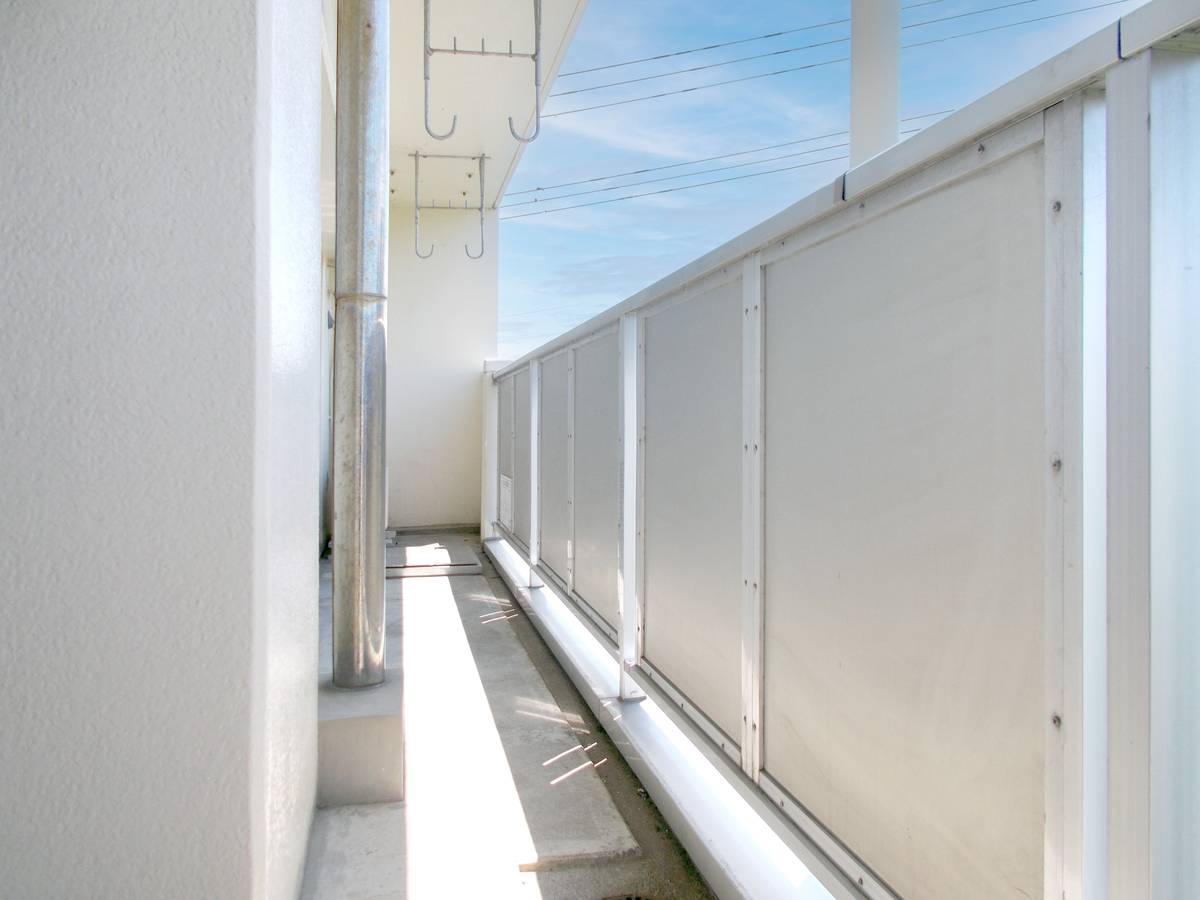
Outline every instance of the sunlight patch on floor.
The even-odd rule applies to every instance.
[[[406,579],[403,585],[403,644],[407,770],[406,784],[407,882],[408,898],[472,897],[541,898],[535,874],[519,872],[521,863],[537,858],[534,844],[481,680],[457,612],[448,577]]]

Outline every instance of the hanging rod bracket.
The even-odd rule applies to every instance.
[[[535,111],[533,129],[527,134],[521,134],[517,130],[512,117],[508,117],[509,131],[515,139],[523,143],[530,143],[540,134],[542,79],[541,56],[542,22],[542,0],[533,0],[534,34],[534,50],[526,52],[513,50],[513,42],[509,40],[507,50],[487,50],[485,38],[481,38],[479,49],[459,48],[457,36],[453,38],[451,47],[434,47],[431,42],[431,0],[424,0],[424,44],[423,51],[424,73],[424,122],[427,133],[436,140],[446,140],[456,132],[458,118],[457,114],[453,115],[449,129],[443,132],[435,131],[430,121],[430,90],[432,57],[437,54],[483,57],[498,57],[510,59],[529,59],[534,65],[534,89]]]
[[[432,244],[427,252],[421,252],[420,214],[422,210],[457,210],[478,212],[480,236],[478,254],[473,254],[468,244],[463,246],[466,254],[470,259],[480,259],[485,253],[485,216],[487,212],[485,194],[485,163],[488,158],[485,154],[474,156],[447,154],[426,154],[415,152],[410,154],[414,159],[414,252],[419,258],[426,259],[433,255],[434,249]],[[478,206],[467,206],[465,202],[462,207],[455,207],[449,202],[444,206],[439,206],[436,201],[429,205],[425,205],[420,202],[420,162],[421,158],[472,161],[476,162],[478,167],[478,183],[479,197]]]

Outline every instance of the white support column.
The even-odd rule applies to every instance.
[[[499,445],[499,386],[492,377],[499,366],[495,363],[485,362],[481,380],[482,404],[482,431],[480,535],[482,541],[498,536],[494,525],[498,519]]]
[[[742,426],[743,446],[742,483],[742,572],[743,576],[741,669],[742,697],[741,764],[745,774],[757,783],[762,766],[763,731],[762,726],[763,693],[764,601],[762,590],[764,521],[763,509],[764,419],[764,310],[763,271],[759,255],[755,254],[743,260],[742,283],[743,312],[742,345]]]
[[[900,47],[899,0],[852,0],[851,57],[850,166],[855,166],[895,144],[899,136],[899,53]]]
[[[1198,896],[1200,871],[1194,845],[1200,821],[1200,783],[1195,762],[1200,754],[1200,602],[1200,286],[1200,98],[1200,54],[1149,49],[1108,72],[1108,448],[1109,788],[1109,897],[1113,900]]]
[[[530,405],[530,484],[529,587],[541,587],[541,581],[536,572],[540,559],[540,476],[539,455],[540,433],[540,361],[534,359],[529,365]]]
[[[622,699],[635,699],[645,696],[628,673],[640,663],[642,652],[642,615],[640,597],[641,542],[640,495],[641,415],[640,411],[641,347],[641,321],[635,313],[621,317],[619,334],[620,384],[621,395],[619,407],[622,462],[622,484],[618,573],[619,643],[621,664],[620,693]]]

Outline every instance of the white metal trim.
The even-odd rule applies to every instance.
[[[1069,808],[1066,821],[1069,836],[1072,814],[1080,816],[1081,867],[1079,895],[1089,899],[1106,897],[1107,861],[1105,849],[1107,828],[1107,618],[1105,589],[1107,488],[1106,483],[1106,308],[1105,285],[1106,245],[1105,99],[1101,93],[1088,92],[1084,96],[1083,133],[1083,278],[1080,375],[1082,383],[1079,430],[1081,443],[1079,477],[1072,480],[1079,492],[1077,509],[1068,508],[1068,524],[1077,523],[1079,530],[1078,557],[1068,546],[1068,558],[1078,558],[1081,581],[1081,726],[1082,761],[1080,805],[1075,811]]]
[[[575,476],[575,373],[576,351],[574,346],[567,349],[567,428],[566,497],[568,518],[566,555],[567,559],[567,586],[569,591],[573,593],[575,589],[575,509],[574,498]]]
[[[1126,59],[1145,49],[1171,38],[1186,30],[1192,30],[1191,41],[1200,40],[1200,35],[1194,34],[1200,14],[1200,4],[1195,0],[1155,0],[1133,10],[1120,19],[1121,56]]]
[[[953,154],[940,159],[902,181],[890,184],[823,218],[783,237],[761,251],[763,262],[767,265],[802,251],[975,174],[1037,145],[1044,140],[1043,115],[1038,112],[986,136]]]
[[[619,647],[617,639],[617,631],[611,626],[578,594],[568,589],[563,577],[543,562],[538,567],[538,572],[544,582],[543,586],[549,585],[557,592],[571,610],[605,646],[613,655],[614,659],[618,658]]]
[[[1109,895],[1114,898],[1151,897],[1150,736],[1150,357],[1150,149],[1148,135],[1152,51],[1145,51],[1110,71],[1107,78],[1108,204],[1108,462],[1109,774]]]
[[[483,438],[481,461],[480,536],[484,540],[494,536],[494,523],[498,518],[498,502],[500,486],[499,457],[499,424],[500,386],[492,377],[493,364],[485,363],[481,378],[481,430]]]
[[[763,753],[764,567],[764,517],[763,484],[765,447],[764,434],[764,345],[765,311],[764,274],[759,253],[745,258],[741,275],[743,316],[742,341],[742,429],[743,443],[742,476],[742,574],[743,578],[741,632],[741,765],[747,776],[757,782],[762,765]]]
[[[776,781],[764,770],[760,776],[759,785],[763,792],[832,863],[870,900],[901,900],[885,882],[816,819]]]
[[[1028,115],[1042,111],[1101,76],[1105,69],[1118,61],[1118,26],[1114,22],[1047,61],[1029,70],[897,145],[893,149],[870,160],[846,173],[846,199],[852,201],[893,181],[909,177],[914,170],[951,152],[964,145],[976,142],[980,136]]]
[[[505,540],[486,541],[484,548],[500,574],[619,748],[708,882],[720,896],[751,897],[796,896],[809,875],[815,875],[836,900],[861,900],[863,894],[757,787],[744,778],[735,762],[704,739],[688,718],[670,704],[659,704],[650,696],[637,703],[615,699],[618,677],[610,655],[551,588],[529,589],[522,584],[522,559]]]
[[[1022,117],[1040,112],[1079,89],[1104,78],[1106,71],[1134,50],[1200,25],[1200,4],[1195,0],[1152,0],[1140,8],[901,143],[826,184],[787,209],[747,231],[514,362],[507,371],[515,370],[534,358],[566,344],[691,283],[717,269],[734,264],[745,255],[762,250],[785,235],[800,230],[845,205],[847,198],[854,201],[939,160]]]
[[[649,301],[637,311],[642,319],[649,319],[736,281],[741,277],[741,267],[739,259],[730,264],[707,274],[676,290]]]
[[[629,670],[631,676],[645,692],[656,697],[662,705],[670,705],[678,708],[701,734],[736,765],[741,766],[742,753],[737,741],[731,736],[727,735],[695,704],[649,661],[644,658],[638,666]]]
[[[1082,207],[1083,97],[1080,92],[1045,111],[1044,198],[1045,259],[1044,264],[1044,408],[1047,457],[1044,472],[1044,651],[1045,707],[1044,784],[1045,809],[1043,862],[1044,896],[1079,900],[1082,866],[1082,597],[1079,556],[1081,451],[1079,430],[1081,426]]]
[[[540,562],[540,468],[539,457],[540,435],[540,408],[541,404],[540,377],[541,362],[533,359],[528,365],[530,394],[530,518],[529,557],[529,586],[536,586],[537,578],[536,571]]]

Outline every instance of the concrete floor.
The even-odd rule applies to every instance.
[[[477,534],[453,533],[400,536],[402,545],[433,544],[458,558],[469,549],[480,561],[482,574],[389,579],[389,638],[403,645],[408,789],[405,802],[318,810],[314,824],[303,896],[312,900],[370,898],[542,897],[546,900],[600,900],[605,897],[686,900],[712,897],[642,788],[479,547]]]

